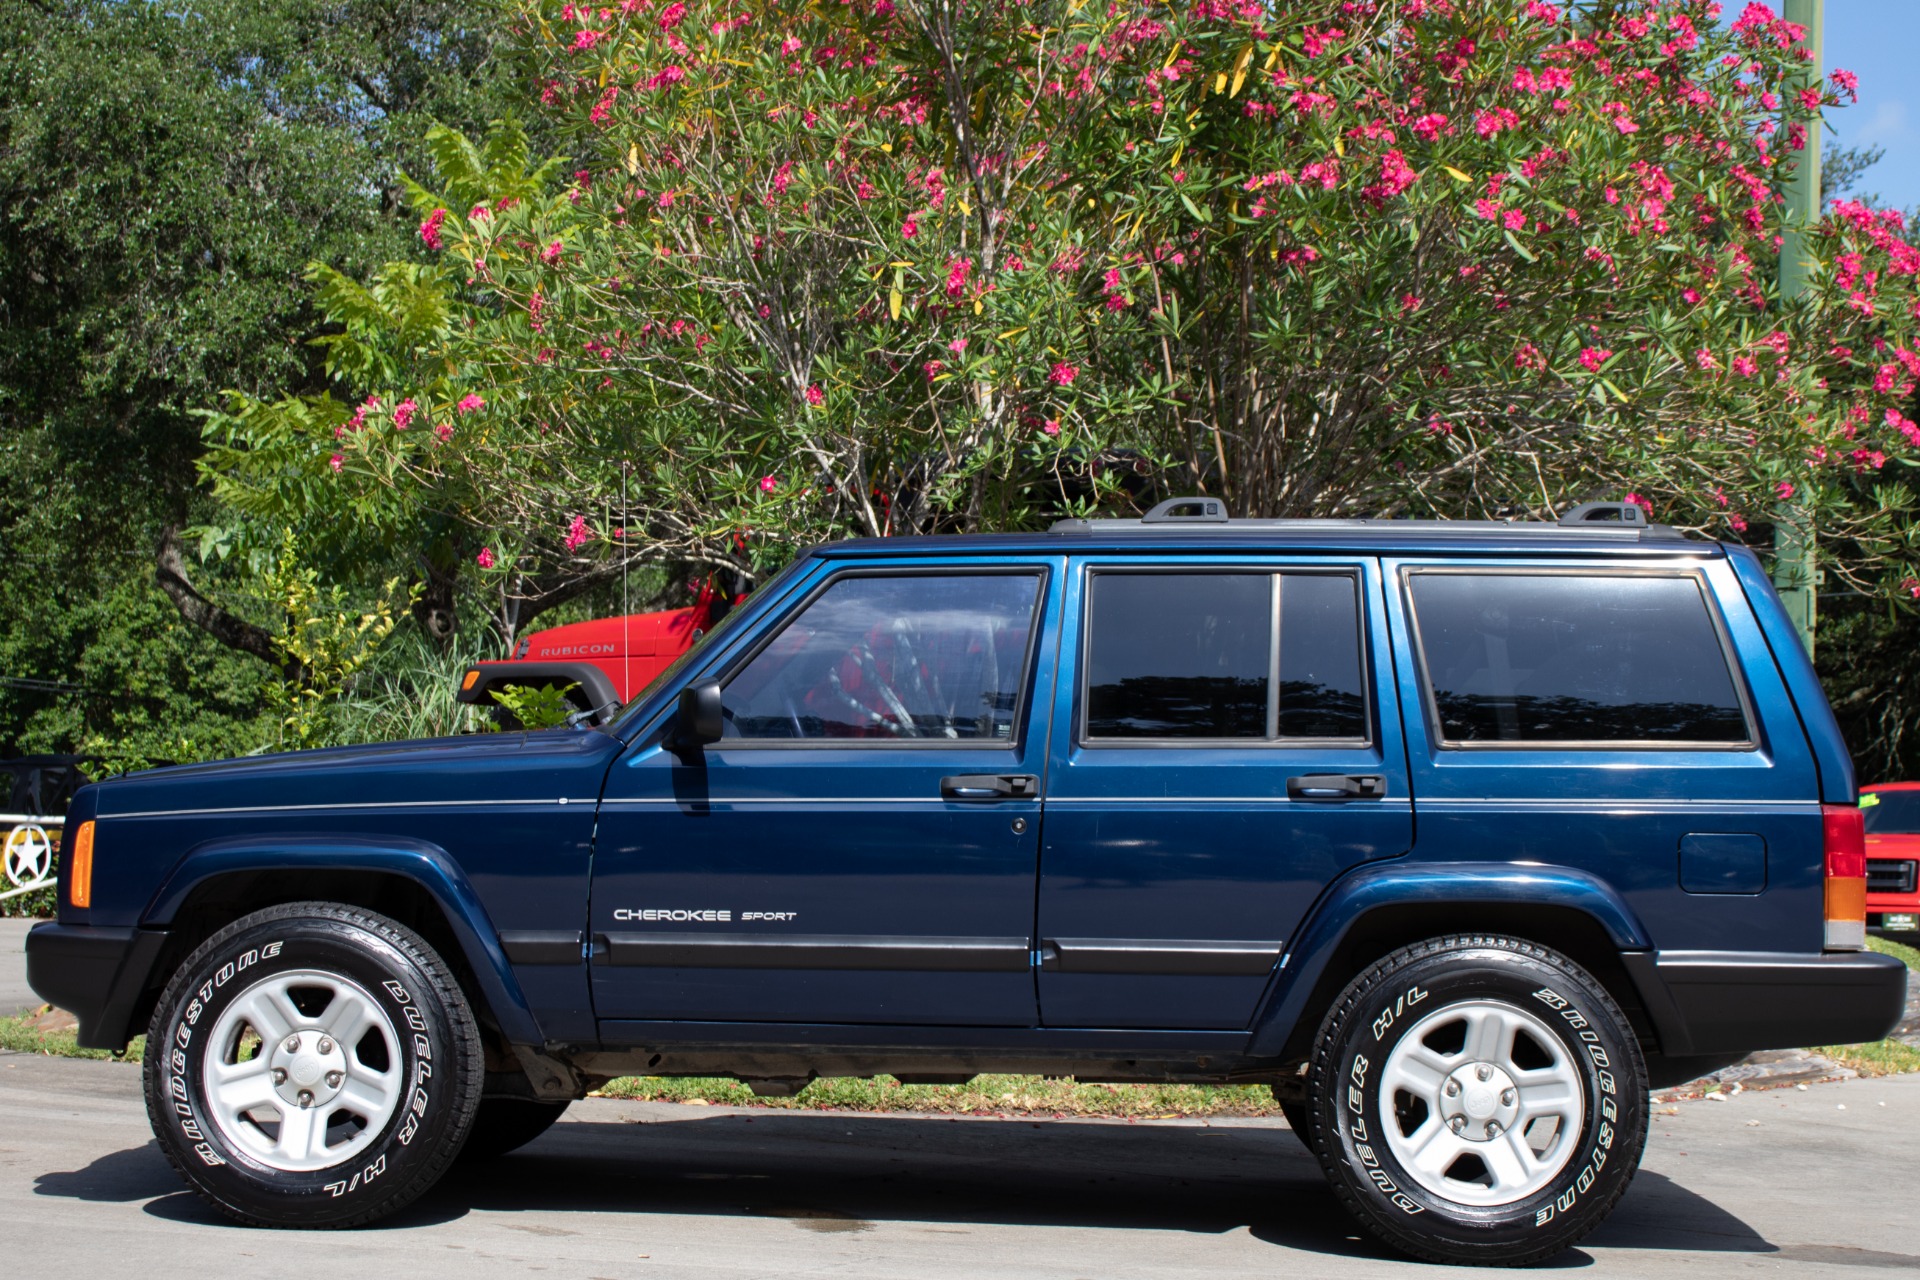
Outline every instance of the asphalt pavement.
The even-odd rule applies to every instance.
[[[1045,1121],[788,1112],[588,1099],[523,1153],[457,1173],[385,1226],[346,1233],[275,1232],[232,1226],[185,1189],[150,1140],[133,1065],[0,1054],[0,1233],[32,1277],[120,1274],[226,1276],[350,1274],[463,1277],[545,1273],[582,1277],[793,1277],[957,1280],[1427,1276],[1456,1272],[1404,1261],[1354,1234],[1306,1153],[1280,1121]],[[1657,1113],[1644,1168],[1609,1223],[1557,1263],[1606,1277],[1728,1276],[1755,1273],[1856,1277],[1868,1271],[1920,1271],[1914,1231],[1911,1139],[1920,1132],[1920,1076],[1742,1093],[1726,1102],[1688,1101]]]
[[[1485,1275],[1406,1261],[1356,1234],[1326,1188],[1316,1165],[1280,1120],[1107,1121],[883,1116],[586,1100],[534,1145],[490,1165],[459,1169],[414,1206],[379,1227],[344,1233],[271,1232],[232,1225],[187,1191],[151,1142],[134,1065],[0,1053],[0,1238],[12,1241],[5,1273],[37,1277],[332,1275],[407,1275],[411,1280],[519,1275],[721,1278],[831,1276],[838,1280],[1184,1280]],[[1658,1107],[1643,1169],[1610,1221],[1554,1265],[1604,1277],[1834,1276],[1920,1271],[1911,1149],[1920,1132],[1920,1075],[1745,1092],[1724,1101],[1686,1101]],[[0,1006],[30,1005],[17,958],[24,929],[0,921]]]
[[[0,1016],[10,1016],[30,1008],[37,1008],[43,1003],[27,985],[25,977],[24,944],[27,933],[37,921],[12,918],[0,918]]]

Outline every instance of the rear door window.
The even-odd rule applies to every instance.
[[[1088,741],[1195,740],[1251,742],[1305,740],[1365,741],[1368,736],[1355,577],[1334,573],[1218,572],[1180,573],[1100,571],[1090,577],[1082,736]]]
[[[1754,739],[1744,697],[1733,673],[1720,625],[1694,575],[1414,570],[1407,576],[1431,714],[1445,746],[1545,745],[1748,746]]]

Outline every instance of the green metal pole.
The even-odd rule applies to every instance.
[[[1783,307],[1790,306],[1806,295],[1813,267],[1809,229],[1820,214],[1820,161],[1822,128],[1817,119],[1809,124],[1805,150],[1798,155],[1794,172],[1785,189],[1786,220],[1779,266],[1780,295]],[[1814,649],[1819,574],[1811,510],[1803,506],[1783,503],[1776,512],[1774,583],[1810,657]],[[1784,0],[1784,18],[1807,29],[1802,46],[1812,53],[1805,82],[1817,86],[1824,76],[1822,60],[1823,0]]]

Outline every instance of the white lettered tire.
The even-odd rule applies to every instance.
[[[1405,1252],[1434,1262],[1523,1266],[1557,1254],[1591,1231],[1610,1212],[1637,1170],[1649,1122],[1646,1071],[1637,1041],[1606,989],[1567,957],[1530,942],[1496,936],[1458,936],[1425,941],[1392,953],[1353,981],[1326,1016],[1316,1043],[1310,1089],[1315,1148],[1338,1198],[1372,1233]]]
[[[251,1225],[330,1228],[360,1225],[391,1214],[430,1188],[453,1162],[472,1124],[484,1080],[483,1054],[473,1013],[448,967],[417,933],[372,912],[330,903],[306,902],[274,907],[246,916],[212,936],[179,967],[159,1001],[149,1027],[144,1067],[147,1107],[160,1147],[191,1187],[222,1212]]]

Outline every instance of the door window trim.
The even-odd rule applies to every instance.
[[[1744,671],[1713,592],[1709,590],[1703,568],[1590,565],[1533,566],[1515,565],[1454,565],[1401,565],[1401,589],[1428,736],[1436,749],[1450,751],[1540,752],[1563,751],[1600,752],[1696,752],[1751,753],[1761,749],[1758,721]],[[1684,579],[1693,582],[1706,612],[1733,687],[1746,728],[1746,740],[1735,742],[1659,739],[1533,739],[1522,741],[1489,741],[1446,738],[1430,673],[1413,587],[1416,575],[1442,575]]]
[[[1286,565],[1214,562],[1202,565],[1086,565],[1076,663],[1074,745],[1092,749],[1157,749],[1182,748],[1272,750],[1371,750],[1377,740],[1368,614],[1362,567],[1358,565]],[[1267,725],[1269,737],[1099,737],[1088,734],[1094,587],[1098,576],[1268,576],[1274,585],[1270,585]],[[1280,633],[1279,620],[1281,592],[1276,583],[1282,575],[1347,578],[1353,590],[1364,734],[1357,737],[1278,737]]]
[[[725,738],[708,748],[721,751],[750,750],[834,750],[989,751],[1023,753],[1027,745],[1029,713],[1035,701],[1032,694],[1053,566],[1049,562],[1031,564],[879,566],[833,570],[807,590],[778,622],[721,669],[702,678],[717,680],[724,689],[835,584],[851,578],[972,577],[1028,577],[1037,579],[1021,678],[1012,715],[1012,733],[1006,739],[756,738]]]

